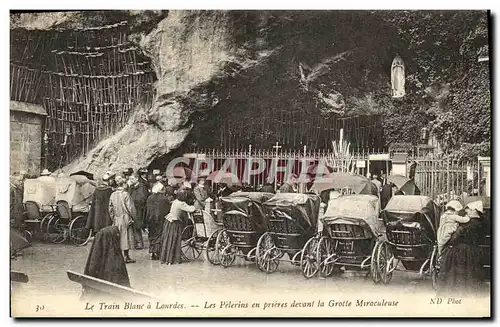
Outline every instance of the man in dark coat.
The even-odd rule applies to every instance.
[[[144,225],[144,219],[146,203],[147,199],[149,195],[148,188],[147,184],[140,182],[137,173],[129,177],[130,185],[129,190],[128,190],[135,207],[136,211],[136,217],[134,221],[134,237],[136,245],[136,249],[140,249],[144,248],[144,244],[142,234],[142,230],[145,226]]]
[[[127,180],[128,180],[128,178],[133,174],[133,170],[132,168],[128,168],[122,172],[123,177]]]
[[[145,223],[148,227],[149,248],[149,252],[152,256],[152,260],[158,260],[161,250],[161,240],[162,230],[166,215],[170,212],[171,202],[165,194],[165,187],[160,183],[156,183],[152,189],[152,193],[147,200],[146,208]]]
[[[392,197],[393,195],[393,186],[395,186],[391,183],[387,183],[383,185],[382,188],[380,195],[381,203],[381,209],[384,209],[387,204]]]
[[[279,189],[280,193],[297,193],[298,191],[297,180],[298,176],[295,174],[291,174],[290,178],[289,178],[288,182],[284,183]]]
[[[149,186],[150,188],[150,182],[148,178],[148,172],[147,168],[140,168],[138,171],[138,179],[139,183],[143,184],[147,187],[148,191],[148,196],[150,192]]]
[[[113,192],[113,188],[108,184],[113,180],[114,176],[108,172],[103,175],[102,179],[102,183],[96,187],[93,195],[91,204],[86,225],[86,228],[92,230],[96,233],[100,231],[103,228],[112,225],[112,221],[109,215],[109,201],[110,197]]]
[[[419,164],[415,161],[413,161],[410,166],[409,174],[409,178],[410,180],[414,180],[416,172],[417,164]]]

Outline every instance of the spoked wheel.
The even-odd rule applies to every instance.
[[[56,233],[54,238],[52,238],[52,242],[56,244],[60,244],[64,242],[67,238],[68,229],[68,225],[63,219],[57,218],[54,223]]]
[[[45,215],[41,221],[40,224],[39,232],[41,233],[43,241],[48,241],[48,224],[51,218],[55,217],[54,216],[54,215],[50,213],[46,215]]]
[[[381,280],[384,284],[388,284],[392,278],[393,272],[394,260],[392,250],[387,242],[382,242],[379,246],[377,250],[377,259],[378,271]]]
[[[438,279],[439,275],[438,252],[437,246],[434,246],[431,256],[430,263],[430,272],[433,290],[437,290],[439,286],[438,282],[440,280]]]
[[[90,239],[92,234],[92,230],[86,228],[86,217],[81,215],[72,220],[69,226],[69,232],[70,238],[73,243],[78,246],[83,246],[88,243]]]
[[[316,259],[319,266],[319,270],[318,270],[320,277],[327,277],[331,275],[336,267],[334,262],[324,262],[327,261],[331,261],[333,253],[332,243],[330,239],[326,237],[321,237],[318,244],[317,251],[317,257]]]
[[[303,249],[301,255],[300,264],[304,277],[311,278],[317,273],[319,269],[319,265],[317,259],[316,253],[318,244],[318,237],[313,237],[308,240]]]
[[[26,239],[29,243],[32,243],[33,236],[31,232],[29,230],[25,230],[24,233],[24,235]]]
[[[188,260],[186,261],[191,261],[195,260],[201,255],[202,251],[201,245],[196,241],[196,237],[194,233],[194,225],[187,225],[183,230],[181,234],[181,252],[183,259]]]
[[[218,235],[216,241],[216,247],[215,251],[219,256],[219,260],[221,265],[226,268],[230,266],[235,260],[236,256],[236,250],[234,246],[230,242],[229,234],[226,230],[222,230]]]
[[[275,246],[274,242],[270,233],[264,233],[259,239],[257,244],[256,257],[257,264],[260,269],[268,273],[272,273],[276,271],[279,265],[280,259],[284,254]]]
[[[370,269],[370,274],[374,283],[380,283],[381,279],[378,269],[377,253],[379,245],[378,241],[374,247],[372,251]]]
[[[64,242],[64,231],[61,224],[61,220],[60,218],[56,216],[52,216],[48,222],[47,224],[46,241],[51,242],[57,244]]]
[[[216,250],[216,245],[217,237],[221,231],[222,230],[216,230],[216,231],[212,233],[207,242],[206,249],[206,255],[207,259],[211,264],[215,265],[219,265],[220,263],[218,252]]]

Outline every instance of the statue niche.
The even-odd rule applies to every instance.
[[[404,63],[401,57],[398,54],[394,59],[392,63],[391,70],[391,74],[392,96],[395,98],[402,98],[405,94],[405,72]]]

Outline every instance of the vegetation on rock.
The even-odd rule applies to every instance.
[[[207,11],[153,11],[149,12],[118,11],[96,14],[78,13],[52,17],[54,27],[77,27],[89,24],[104,24],[126,19],[132,22],[131,27],[135,33],[132,40],[139,44],[151,60],[157,76],[157,100],[152,108],[144,108],[147,119],[138,121],[132,131],[121,135],[138,133],[146,128],[151,137],[130,137],[141,140],[139,150],[128,144],[126,159],[137,160],[137,165],[145,165],[180,146],[183,139],[187,138],[183,145],[195,144],[220,131],[215,118],[237,116],[243,123],[236,131],[249,140],[254,137],[244,125],[266,116],[269,111],[294,112],[323,117],[381,114],[385,115],[383,133],[387,145],[397,142],[419,143],[422,128],[427,127],[439,140],[445,153],[460,158],[489,154],[489,144],[491,137],[491,106],[488,62],[478,62],[478,56],[488,56],[488,16],[486,12],[476,11],[234,11],[227,12]],[[391,62],[398,53],[404,59],[406,76],[406,96],[400,100],[391,97]],[[22,27],[29,20],[13,17],[10,22],[16,27]],[[280,136],[268,134],[261,136],[276,141]],[[103,159],[101,169],[108,169],[111,163]],[[156,149],[145,149],[143,144],[152,144]],[[116,140],[110,138],[109,142],[122,143],[117,135]]]
[[[425,12],[410,11],[408,12],[397,12],[388,16],[383,16],[385,20],[397,27],[400,51],[406,60],[408,74],[407,79],[408,93],[413,109],[407,113],[395,112],[388,115],[387,121],[390,131],[385,132],[389,138],[410,141],[419,139],[419,129],[414,127],[416,123],[418,127],[428,126],[440,142],[445,153],[462,159],[480,155],[490,155],[489,143],[491,138],[491,103],[489,69],[488,62],[478,62],[479,57],[488,55],[488,16],[486,12],[459,11]],[[407,119],[412,133],[402,132],[398,135],[394,128],[400,121]]]
[[[246,76],[251,82],[237,76],[232,81],[232,90],[221,97],[214,112],[237,113],[244,121],[264,116],[266,110],[304,111],[312,114],[349,116],[384,113],[384,136],[387,144],[398,142],[421,143],[421,129],[427,127],[440,142],[445,153],[453,155],[463,143],[486,144],[491,138],[491,106],[487,63],[477,63],[478,56],[488,54],[488,17],[486,12],[461,11],[319,12],[264,12],[240,14],[235,18],[239,26],[246,26],[237,37],[251,50],[253,36],[270,49],[281,49],[278,56],[261,67],[266,70],[265,74]],[[398,54],[404,59],[406,71],[406,96],[401,99],[391,98],[390,71],[392,59]],[[248,28],[255,28],[257,20],[262,28],[248,34]],[[488,148],[472,146],[470,151]],[[487,150],[475,154],[488,154]],[[208,115],[201,120],[211,120]],[[269,138],[278,139],[274,134]],[[455,156],[464,157],[457,152]]]

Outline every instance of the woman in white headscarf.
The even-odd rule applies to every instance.
[[[459,215],[465,214],[470,218],[469,222],[459,225],[457,229],[443,248],[441,263],[439,274],[439,287],[438,291],[440,296],[471,295],[476,294],[482,289],[483,275],[483,269],[482,262],[483,254],[482,250],[479,246],[484,235],[484,226],[481,217],[483,213],[483,206],[481,201],[477,201],[468,204],[465,208]]]
[[[446,205],[446,209],[444,213],[440,216],[439,227],[437,231],[438,251],[439,255],[441,255],[443,247],[448,241],[451,237],[453,233],[458,229],[459,223],[467,223],[471,218],[464,214],[462,215],[457,214],[463,209],[462,204],[456,200],[450,200]]]
[[[170,212],[171,203],[165,193],[165,186],[161,183],[156,183],[152,188],[152,193],[148,198],[146,204],[145,223],[148,228],[149,252],[152,256],[152,260],[159,260],[159,256],[161,251],[161,240],[164,218]]]

